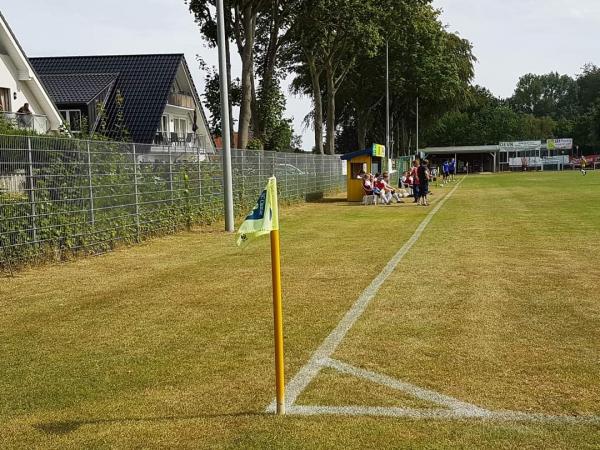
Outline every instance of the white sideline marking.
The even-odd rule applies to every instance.
[[[386,265],[382,271],[363,292],[351,308],[288,385],[286,395],[286,414],[303,416],[326,415],[394,417],[399,418],[451,420],[474,419],[487,421],[532,422],[570,424],[600,424],[600,415],[579,416],[553,415],[505,410],[489,410],[391,377],[355,367],[331,358],[331,356],[375,296],[380,288],[408,252],[417,241],[434,216],[462,182],[464,177],[433,209],[421,223],[410,238]],[[308,406],[295,404],[297,399],[324,367],[332,368],[340,372],[371,381],[409,394],[414,397],[445,407],[428,409],[392,407],[344,406]],[[265,408],[268,414],[276,411],[276,399]]]
[[[286,389],[286,407],[292,406],[300,395],[320,371],[321,366],[318,361],[329,358],[333,353],[357,320],[361,316],[380,288],[408,252],[417,241],[434,216],[456,190],[462,182],[464,177],[444,198],[440,200],[420,224],[411,237],[392,258],[380,273],[362,293],[357,300],[335,328],[314,353],[306,365],[302,367],[296,375],[289,383]],[[275,411],[277,401],[273,400],[267,408],[267,412]]]
[[[342,362],[332,359],[322,360],[322,366],[335,369],[342,373],[348,374],[371,381],[396,390],[405,392],[416,398],[443,406],[457,412],[467,412],[471,414],[485,415],[490,412],[479,407],[436,392],[419,387],[412,384],[395,379],[388,376],[358,368]]]
[[[291,413],[303,415],[320,414],[357,415],[384,416],[426,419],[466,419],[464,418],[503,421],[522,421],[568,423],[578,424],[587,423],[600,423],[600,416],[562,416],[504,410],[494,411],[485,409],[427,389],[377,373],[358,368],[334,359],[329,358],[321,361],[322,367],[328,367],[344,373],[368,380],[387,387],[407,393],[414,397],[448,408],[449,409],[426,409],[387,407],[368,407],[354,406],[334,407],[312,406],[293,406]]]
[[[417,419],[428,419],[449,420],[474,419],[486,421],[555,423],[579,425],[586,424],[600,424],[600,416],[556,416],[541,414],[532,414],[513,411],[485,411],[485,413],[479,413],[468,411],[461,411],[442,409],[423,409],[388,407],[342,406],[300,406],[296,405],[288,408],[288,414],[307,416],[320,415],[365,416],[387,417]]]

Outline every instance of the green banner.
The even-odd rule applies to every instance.
[[[385,146],[380,144],[373,144],[372,151],[372,156],[377,157],[385,157]]]

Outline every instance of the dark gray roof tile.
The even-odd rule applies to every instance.
[[[117,109],[115,99],[116,93],[120,92],[124,99],[123,109],[124,121],[133,141],[141,143],[151,143],[159,126],[161,117],[163,111],[180,63],[185,60],[182,54],[160,54],[156,55],[133,55],[53,57],[30,58],[31,63],[48,89],[47,80],[58,83],[61,77],[47,78],[62,75],[69,75],[73,77],[63,77],[62,80],[68,83],[76,93],[72,94],[74,98],[86,97],[101,84],[99,75],[116,74],[115,86],[106,106],[108,126],[109,130],[114,126],[117,114]],[[62,88],[56,87],[58,107],[60,105],[59,97],[69,98],[70,94],[65,93],[69,86]]]

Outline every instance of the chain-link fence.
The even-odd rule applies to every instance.
[[[137,242],[151,235],[170,233],[197,223],[207,223],[220,218],[223,212],[222,157],[201,148],[93,141],[47,137],[0,136],[0,266],[9,266],[41,258],[61,258],[80,253],[97,253],[110,250],[120,242]],[[232,155],[234,198],[237,215],[251,209],[270,176],[275,175],[277,179],[282,201],[301,201],[309,197],[345,189],[344,165],[337,156],[233,150]]]

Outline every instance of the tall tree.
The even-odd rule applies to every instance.
[[[255,138],[266,141],[265,137],[268,132],[267,125],[268,119],[272,118],[273,110],[269,109],[273,104],[271,96],[280,91],[279,82],[289,65],[288,61],[291,56],[288,50],[290,42],[290,29],[293,19],[294,1],[284,0],[272,0],[263,7],[257,19],[257,28],[255,41],[256,71],[259,81],[259,88],[253,92],[253,127]]]
[[[374,0],[307,0],[299,3],[295,16],[295,37],[298,44],[298,53],[310,76],[315,112],[315,137],[320,151],[322,135],[319,131],[322,121],[322,94],[321,81],[325,82],[326,104],[326,137],[325,152],[331,154],[335,152],[336,120],[336,95],[348,73],[355,65],[358,57],[362,54],[374,54],[382,41],[380,24],[378,18],[380,9]]]
[[[566,75],[560,75],[555,72],[543,75],[527,74],[519,79],[514,95],[509,102],[516,111],[534,115],[538,117],[549,116],[556,119],[570,117],[574,116],[577,112],[578,106],[578,89],[577,82],[572,78]]]
[[[579,96],[581,109],[584,111],[593,106],[600,98],[600,68],[593,64],[589,63],[583,67],[583,73],[577,77],[577,83],[579,90]]]
[[[194,15],[195,21],[198,25],[202,35],[210,47],[216,47],[218,39],[217,34],[217,24],[215,0],[183,0],[189,7],[190,12]],[[231,57],[230,52],[230,41],[232,40],[233,28],[232,24],[233,18],[231,13],[230,0],[223,0],[224,4],[225,21],[226,51],[226,60],[227,82],[230,94],[228,100],[230,113],[234,104],[231,93],[232,89]],[[230,115],[230,127],[230,141],[234,143],[234,122],[232,113]],[[202,69],[210,71],[204,62],[200,59],[200,65]],[[218,116],[218,121],[220,125],[220,110]],[[208,94],[209,96],[212,88],[208,88]],[[211,74],[207,73],[207,80]]]
[[[229,46],[230,36],[234,39],[242,62],[240,111],[238,125],[238,147],[246,148],[248,141],[251,118],[254,80],[254,51],[257,17],[261,9],[272,0],[225,0],[224,5],[226,40],[225,45]],[[215,0],[185,0],[199,25],[202,32],[212,45],[215,45],[217,36],[215,10]],[[225,53],[229,54],[228,48]]]
[[[257,19],[260,9],[266,5],[269,0],[232,0],[234,11],[234,15],[233,26],[235,39],[241,59],[242,64],[241,85],[241,97],[238,130],[238,144],[240,148],[245,149],[248,143],[250,126],[252,114],[252,107],[254,95],[254,51]]]
[[[458,108],[469,100],[469,83],[473,76],[473,57],[470,43],[454,34],[447,32],[438,19],[438,12],[432,8],[430,0],[382,0],[384,13],[379,16],[388,32],[385,36],[389,46],[391,114],[395,129],[390,130],[394,136],[399,136],[395,145],[401,149],[400,153],[407,153],[414,138],[416,115],[416,98],[420,100],[420,118],[422,124],[428,125],[446,111]],[[345,84],[340,90],[340,104],[344,117],[344,126],[349,125],[356,129],[359,146],[365,146],[368,140],[385,142],[385,45],[381,44],[375,56],[363,56],[349,73]]]
[[[200,66],[205,72],[205,86],[203,95],[204,99],[204,103],[210,114],[210,132],[215,136],[222,136],[222,126],[220,90],[220,76],[218,70],[214,67],[209,67],[204,61],[200,61]],[[231,82],[229,87],[230,105],[235,106],[239,105],[241,93],[239,79],[236,79]]]

